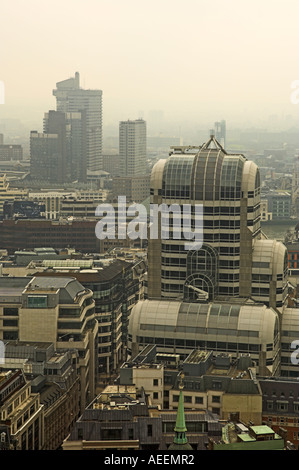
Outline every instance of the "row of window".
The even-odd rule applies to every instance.
[[[144,324],[140,323],[140,330],[150,330],[156,332],[160,331],[167,332],[195,333],[204,334],[219,335],[223,335],[237,337],[244,337],[259,338],[259,331],[249,330],[239,330],[232,328],[217,328],[193,326],[166,325],[148,324]],[[272,350],[274,345],[270,342],[267,346],[267,350]],[[169,340],[168,338],[165,338],[165,342]],[[210,320],[211,324],[215,323],[211,320]],[[172,342],[176,340],[171,339]],[[256,349],[258,350],[258,345]],[[218,319],[215,321],[218,322]],[[175,341],[179,341],[178,339]]]
[[[185,393],[184,397],[184,401],[185,403],[204,404],[204,397],[202,396],[198,396],[186,395]],[[221,396],[219,395],[212,395],[212,402],[215,403],[221,403]],[[179,395],[174,394],[172,397],[173,402],[178,402],[179,400]]]
[[[266,405],[267,410],[271,411],[274,410],[276,411],[285,412],[289,411],[297,413],[299,412],[299,403],[290,403],[286,401],[280,400],[275,401],[275,402],[271,400],[267,400]]]
[[[151,337],[142,337],[137,337],[137,341],[140,345],[155,344],[158,346],[175,346],[181,348],[187,349],[192,348],[198,348],[210,350],[221,351],[230,351],[243,353],[258,353],[260,350],[260,344],[238,343],[229,342],[211,341],[188,340],[182,339],[165,338]],[[272,363],[272,359],[270,359],[269,365]]]

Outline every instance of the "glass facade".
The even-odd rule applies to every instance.
[[[162,185],[162,190],[161,194],[164,198],[185,199],[189,199],[191,195],[191,183],[192,169],[194,161],[194,156],[186,156],[182,159],[180,155],[174,155],[169,158],[166,163],[164,169]]]
[[[198,299],[195,289],[205,290],[210,301],[218,297],[253,297],[273,307],[284,305],[287,272],[284,268],[283,254],[287,250],[281,245],[268,247],[268,241],[262,238],[260,223],[260,173],[255,163],[248,160],[241,154],[229,154],[214,140],[212,139],[201,147],[175,147],[167,160],[160,160],[153,168],[151,180],[151,203],[168,206],[169,214],[167,230],[161,230],[159,242],[149,240],[148,297],[182,298],[193,301]],[[203,207],[202,221],[203,237],[203,247],[195,252],[187,249],[183,230],[185,218],[175,223],[175,212],[170,208],[176,206],[178,215],[184,214],[183,205],[191,207],[188,219],[189,226],[192,231],[196,228],[199,216],[195,209],[199,206]],[[282,277],[276,285],[266,287],[262,277],[258,279],[259,274],[269,276],[269,282],[275,279],[277,269]],[[164,217],[160,222],[164,229]],[[264,268],[268,270],[259,272]]]

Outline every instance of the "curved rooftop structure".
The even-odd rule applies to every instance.
[[[129,349],[136,351],[138,347],[143,347],[149,343],[157,344],[157,350],[161,352],[171,352],[175,351],[184,355],[189,353],[194,347],[223,352],[230,352],[234,357],[248,352],[260,368],[268,367],[273,371],[278,366],[276,362],[279,345],[279,322],[278,313],[273,309],[261,304],[247,303],[241,304],[219,303],[192,303],[163,300],[146,300],[138,303],[133,309],[129,321]]]

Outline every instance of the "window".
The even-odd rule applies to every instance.
[[[150,437],[152,436],[152,430],[153,432],[152,428],[152,424],[149,424],[147,427],[147,436]]]
[[[37,295],[28,295],[27,302],[28,309],[29,308],[47,308],[47,296]]]
[[[192,403],[192,396],[186,396],[185,394],[184,398],[184,402],[187,403]]]
[[[3,322],[3,327],[17,327],[18,325],[18,320],[4,319]]]
[[[203,397],[200,397],[196,396],[195,399],[195,403],[198,404],[203,404]]]
[[[288,409],[288,402],[283,402],[277,401],[277,410],[280,411],[287,411]]]
[[[154,386],[158,386],[158,379],[153,379],[153,384]]]
[[[298,402],[294,402],[293,404],[294,410],[294,412],[299,412],[299,403]]]
[[[222,382],[218,381],[212,381],[212,389],[217,390],[221,390],[222,386]]]
[[[122,429],[115,428],[117,429],[102,429],[101,432],[103,441],[104,440],[121,440],[122,436],[121,437]]]
[[[220,403],[221,399],[222,398],[218,395],[214,396],[212,396],[212,402],[215,403]]]
[[[3,308],[3,315],[6,316],[18,316],[18,308],[14,308],[6,307],[7,308]]]

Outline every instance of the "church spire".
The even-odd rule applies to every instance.
[[[179,386],[180,392],[178,407],[177,413],[176,424],[174,429],[175,433],[173,444],[168,448],[171,450],[188,449],[192,449],[188,442],[187,436],[186,434],[187,430],[185,422],[184,404],[183,395],[183,379],[185,375],[181,374],[180,382]]]

